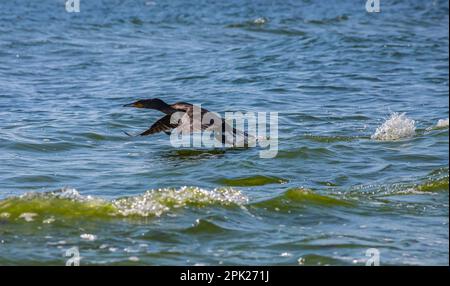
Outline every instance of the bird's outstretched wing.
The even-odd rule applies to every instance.
[[[171,124],[170,121],[171,115],[166,115],[153,124],[149,129],[138,135],[143,136],[144,136],[153,134],[161,132],[163,132],[169,135],[171,131],[179,125],[175,124]]]

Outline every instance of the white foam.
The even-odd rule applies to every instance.
[[[449,126],[449,118],[445,119],[442,119],[438,120],[437,124],[436,125],[437,128],[448,128]]]
[[[254,25],[255,24],[258,25],[262,25],[266,23],[267,23],[267,19],[263,17],[260,17],[253,20]]]
[[[1,214],[0,212],[0,218],[9,218],[10,217],[10,213],[6,212],[2,212]]]
[[[84,233],[86,234],[81,234],[80,237],[81,238],[84,240],[91,241],[93,241],[97,239],[97,236],[92,234],[90,234]]]
[[[159,216],[172,210],[178,208],[188,205],[199,206],[203,206],[215,204],[224,205],[236,205],[243,206],[248,202],[248,198],[238,190],[230,188],[220,188],[209,190],[196,187],[183,187],[178,189],[167,188],[155,190],[150,190],[140,195],[120,198],[111,201],[97,197],[81,195],[77,190],[70,188],[65,188],[59,191],[40,193],[42,192],[30,192],[20,196],[19,199],[30,200],[43,200],[62,199],[84,204],[85,207],[100,208],[101,211],[105,211],[104,215],[118,216]],[[27,212],[18,216],[28,222],[33,220],[39,214]],[[95,240],[95,236],[88,234],[82,234],[81,238],[87,240]],[[54,217],[44,218],[43,223],[52,223],[56,220]],[[0,218],[6,218],[10,216],[9,212],[0,213]]]
[[[139,261],[139,258],[135,256],[132,256],[128,258],[129,260],[135,262]]]
[[[29,192],[24,194],[19,197],[22,198],[27,199],[44,198],[48,198],[46,197],[54,198],[71,200],[76,201],[85,201],[92,200],[94,199],[90,196],[84,196],[79,193],[76,189],[65,187],[57,191],[49,192],[40,193],[42,192]]]
[[[414,120],[408,118],[405,113],[395,113],[397,112],[391,114],[389,118],[380,126],[376,129],[375,133],[370,137],[375,140],[388,141],[396,140],[413,137],[416,129]]]
[[[54,222],[55,222],[55,218],[53,216],[49,218],[44,220],[43,221],[44,224],[50,224]]]
[[[183,207],[189,204],[202,205],[212,204],[216,203],[224,205],[229,205],[233,204],[240,205],[244,204],[248,202],[248,198],[241,193],[240,191],[232,189],[219,189],[207,190],[196,187],[183,187],[179,189],[162,189],[146,191],[143,195],[117,199],[112,202],[120,214],[125,216],[132,215],[147,216],[152,215],[159,216],[173,208],[178,208]]]
[[[30,222],[33,221],[35,216],[37,216],[37,214],[35,213],[22,213],[19,217],[19,218],[23,218],[26,222]]]

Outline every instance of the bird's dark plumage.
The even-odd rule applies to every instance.
[[[161,118],[157,121],[147,130],[139,134],[139,135],[144,136],[153,134],[161,132],[163,132],[169,135],[171,134],[172,129],[176,128],[178,126],[170,123],[170,119],[171,115],[165,115],[165,116]]]
[[[162,132],[170,135],[172,130],[179,127],[191,133],[198,130],[194,130],[194,124],[192,119],[194,115],[194,105],[184,102],[180,102],[170,105],[160,99],[157,98],[151,99],[140,100],[123,106],[130,107],[152,109],[158,110],[166,114],[152,125],[149,129],[139,134],[139,135],[144,136]],[[221,121],[215,123],[221,127],[219,138],[225,144],[225,130],[232,130],[234,137],[239,131],[228,125],[224,120],[219,117],[213,118],[211,124],[198,124],[201,130],[205,130],[214,125],[214,120]],[[202,120],[203,116],[209,112],[209,111],[203,108],[199,108]],[[248,138],[248,134],[244,132],[241,132],[244,136],[246,142]]]

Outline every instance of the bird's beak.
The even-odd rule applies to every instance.
[[[132,103],[123,105],[123,107],[129,107],[142,108],[144,107],[142,103],[139,103],[136,102]]]

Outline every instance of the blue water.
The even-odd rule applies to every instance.
[[[436,127],[438,120],[449,118],[449,10],[448,1],[381,1],[381,13],[366,13],[364,1],[134,1],[80,1],[81,13],[67,13],[64,0],[25,1],[14,0],[0,2],[0,264],[66,264],[65,251],[73,246],[79,249],[82,264],[216,265],[220,264],[333,265],[365,265],[367,248],[378,248],[382,265],[445,265],[449,263],[448,123]],[[260,159],[258,148],[216,150],[174,149],[165,134],[134,138],[127,137],[122,131],[141,132],[162,115],[158,111],[123,108],[123,104],[142,98],[158,97],[168,102],[187,101],[220,113],[227,111],[262,111],[279,113],[279,152],[274,159]],[[401,134],[393,140],[372,137],[393,112],[404,113],[414,124],[413,134],[399,132],[408,124],[399,121],[388,134]]]

